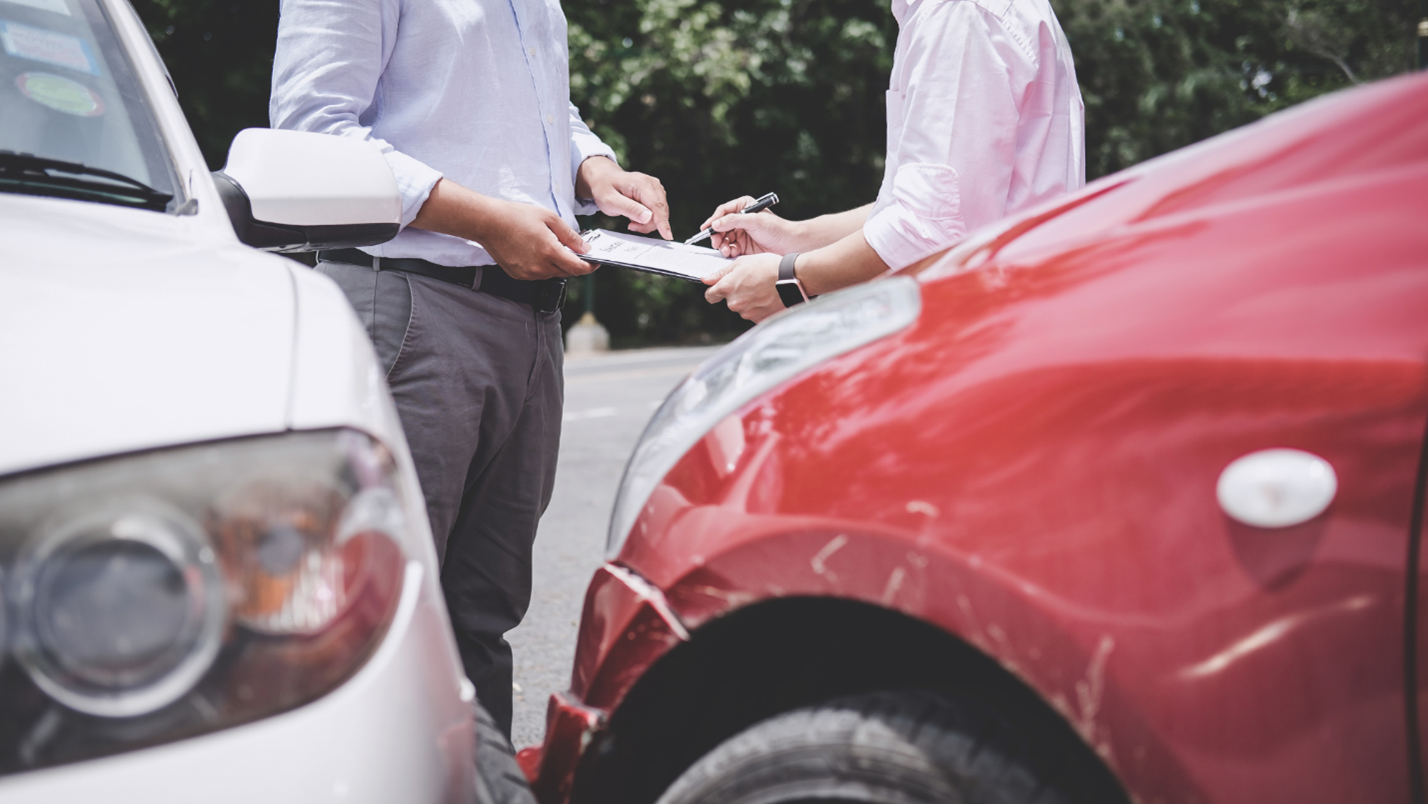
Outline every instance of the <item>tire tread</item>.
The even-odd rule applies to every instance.
[[[852,696],[781,714],[752,726],[722,743],[685,771],[659,799],[659,804],[770,804],[830,800],[894,804],[1064,804],[1066,797],[1028,766],[1017,734],[991,711],[971,700],[951,700],[927,691],[897,691]]]

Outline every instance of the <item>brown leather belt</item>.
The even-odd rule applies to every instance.
[[[440,265],[418,258],[375,258],[356,248],[318,251],[317,260],[353,264],[385,271],[397,271],[415,274],[466,287],[532,306],[537,311],[550,312],[559,310],[564,302],[566,278],[554,278],[543,280],[518,280],[511,277],[498,265],[452,267]],[[476,281],[479,272],[480,278],[479,286]]]

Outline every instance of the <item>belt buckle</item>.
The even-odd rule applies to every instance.
[[[566,296],[567,282],[566,278],[552,278],[541,282],[538,297],[538,310],[542,312],[553,312],[562,309]]]

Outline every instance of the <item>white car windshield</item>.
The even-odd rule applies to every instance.
[[[97,0],[0,0],[0,192],[47,196],[173,212],[178,204],[174,169],[147,98],[106,12]]]

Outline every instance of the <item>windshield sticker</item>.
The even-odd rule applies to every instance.
[[[0,42],[10,56],[42,62],[96,75],[100,74],[97,62],[87,42],[80,38],[12,22],[0,20]]]
[[[11,4],[20,5],[70,16],[71,13],[67,6],[65,0],[2,0]]]
[[[61,76],[39,72],[20,74],[16,80],[17,87],[28,98],[40,104],[60,112],[81,117],[97,117],[104,114],[105,108],[103,101],[94,91],[75,81]]]

